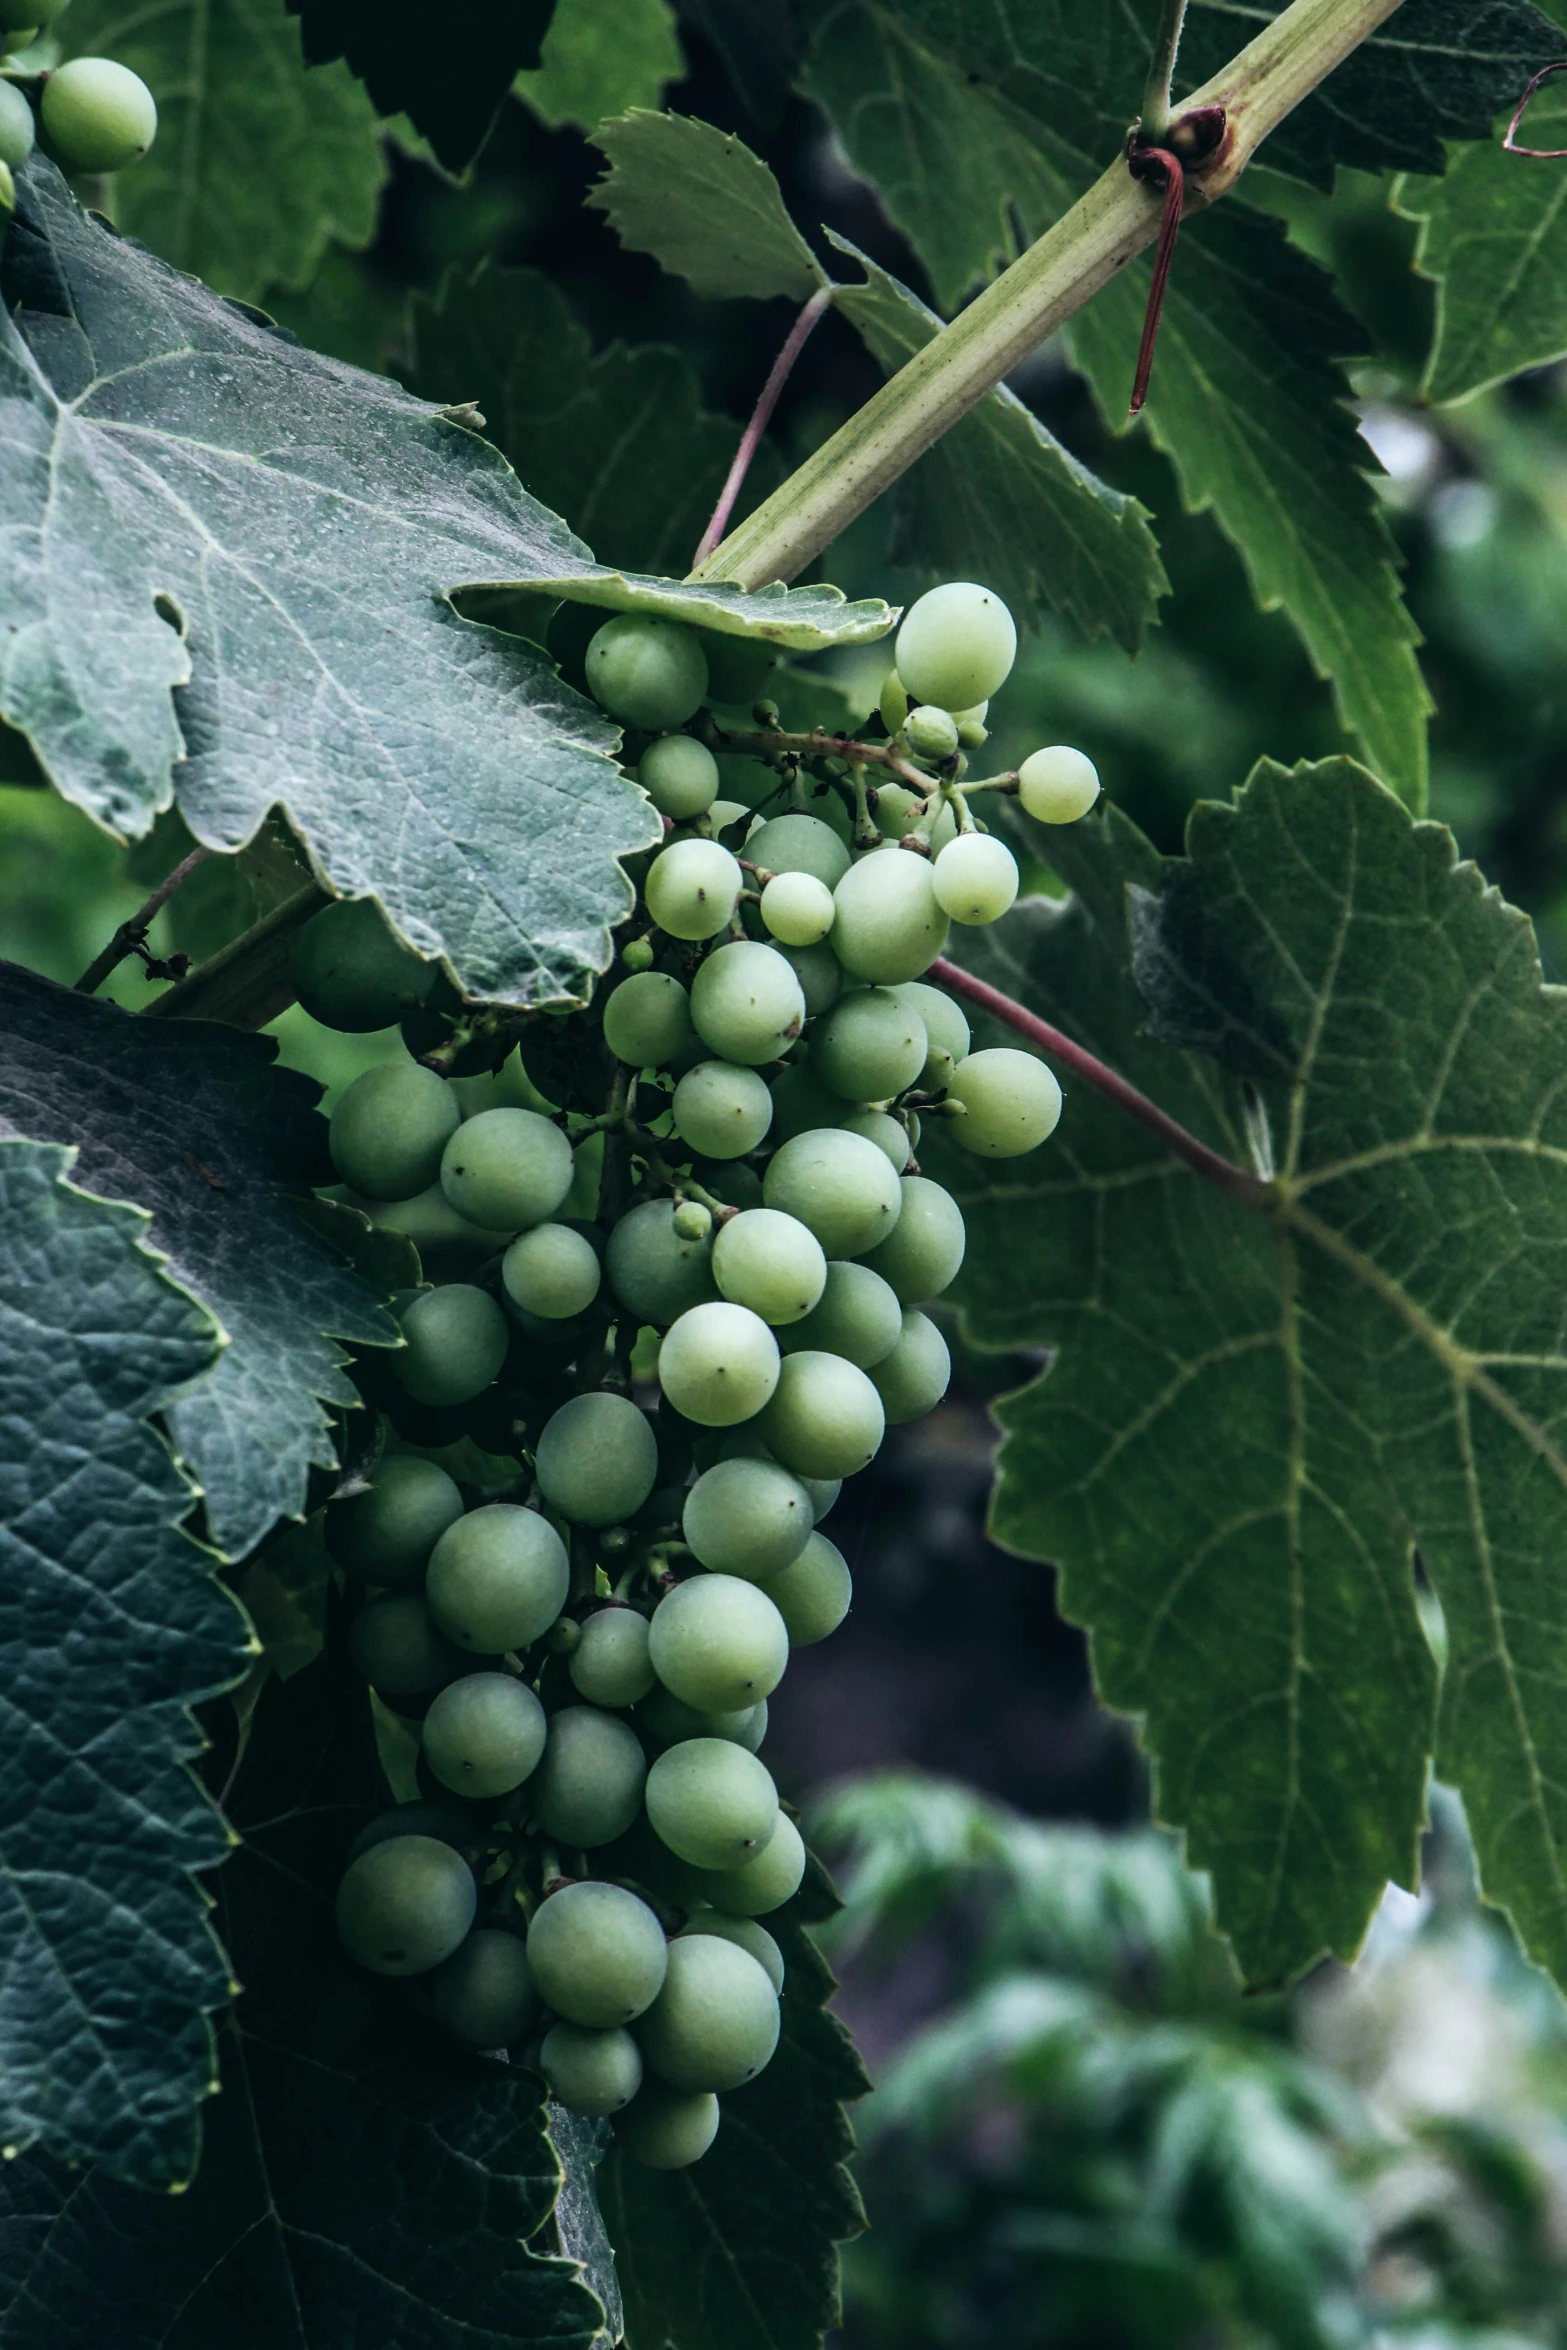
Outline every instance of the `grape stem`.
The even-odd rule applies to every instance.
[[[120,925],[99,955],[94,958],[75,985],[75,991],[92,996],[118,965],[133,953],[143,954],[149,978],[183,978],[189,962],[184,957],[161,962],[146,955],[146,936],[157,914],[187,878],[214,853],[199,846],[179,862],[133,915]]]
[[[790,733],[775,729],[736,731],[714,728],[714,739],[723,749],[743,752],[776,765],[790,759],[837,757],[854,766],[879,765],[923,796],[940,789],[939,780],[917,767],[891,743],[866,743],[847,735],[818,728],[808,732]]]
[[[1151,138],[1160,139],[1169,126],[1173,77],[1189,0],[1164,0],[1161,25],[1150,63],[1140,116],[1141,129]]]
[[[997,989],[942,957],[931,964],[927,976],[1003,1021],[1102,1094],[1157,1137],[1167,1149],[1215,1187],[1253,1207],[1270,1207],[1277,1199],[1277,1188],[1212,1150],[1089,1051]]]
[[[693,568],[699,568],[722,540],[735,504],[779,398],[809,336],[830,307],[836,288],[830,283],[819,288],[804,305],[774,363],[740,443],[712,515],[693,558]]]

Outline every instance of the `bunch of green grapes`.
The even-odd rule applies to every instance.
[[[640,864],[640,911],[591,1007],[522,1019],[470,1006],[364,902],[330,906],[298,936],[293,979],[306,1009],[345,1031],[401,1025],[401,1048],[346,1088],[330,1120],[339,1195],[415,1243],[427,1279],[398,1300],[404,1346],[357,1364],[362,1394],[383,1412],[378,1455],[327,1511],[327,1542],[357,1600],[349,1651],[369,1688],[418,1729],[423,1798],[371,1824],[350,1854],[337,1898],[341,1937],[363,1966],[405,1977],[442,2027],[473,2047],[516,2051],[572,2111],[611,2116],[629,2158],[679,2168],[712,2144],[722,2096],[756,2077],[779,2040],[783,1956],[762,1922],[799,1891],[807,1855],[758,1749],[792,1647],[825,1639],[849,1612],[851,1573],[821,1522],[894,1425],[928,1414],[949,1384],[949,1350],[929,1309],[958,1274],[966,1241],[960,1206],[917,1162],[923,1119],[986,1158],[1032,1151],[1055,1129],[1061,1091],[1037,1055],[974,1044],[960,1004],[925,977],[955,922],[993,921],[1017,893],[1016,864],[967,808],[964,758],[1013,659],[1012,622],[995,596],[969,586],[937,589],[906,615],[875,744],[801,747],[761,704],[754,731],[725,719],[773,658],[661,620],[612,619],[587,647],[587,682],[634,739],[637,774],[665,817],[665,843]],[[1055,749],[1002,782],[1047,821],[1084,813],[1098,786],[1081,755]],[[758,802],[720,802],[721,756]]]
[[[69,171],[98,175],[114,173],[140,160],[149,151],[157,131],[157,109],[151,93],[135,72],[108,58],[81,57],[59,65],[48,31],[69,0],[0,0],[0,192],[8,210],[15,201],[11,175],[29,161],[41,126],[47,151]]]

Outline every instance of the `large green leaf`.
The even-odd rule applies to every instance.
[[[554,17],[543,42],[539,68],[518,75],[515,90],[545,122],[555,127],[568,122],[586,128],[636,106],[657,107],[666,84],[684,77],[685,65],[669,0],[557,0]]]
[[[304,1510],[309,1469],[335,1462],[324,1401],[346,1407],[356,1400],[338,1339],[374,1345],[396,1344],[396,1324],[373,1293],[297,1215],[285,1194],[321,1177],[324,1134],[315,1081],[275,1068],[273,1042],[203,1022],[143,1020],[0,963],[0,1132],[70,1144],[78,1149],[80,1179],[95,1191],[151,1212],[153,1237],[179,1283],[210,1309],[227,1340],[217,1364],[165,1407],[176,1445],[201,1482],[214,1541],[230,1558],[244,1555],[277,1519]]]
[[[740,140],[694,118],[638,110],[600,126],[593,139],[612,167],[587,200],[605,213],[626,246],[655,254],[662,266],[687,278],[697,293],[709,299],[790,297],[803,302],[825,281],[823,271],[790,218],[773,172]]]
[[[557,0],[447,0],[437,23],[422,0],[289,0],[291,13],[300,18],[305,56],[313,65],[342,58],[365,85],[378,112],[384,116],[407,115],[450,171],[462,171],[478,152],[519,70],[536,68]]]
[[[136,835],[176,796],[191,833],[210,846],[238,847],[280,803],[338,891],[379,894],[397,927],[427,954],[448,956],[473,993],[528,1002],[578,995],[609,956],[609,927],[630,912],[631,891],[616,858],[650,841],[657,819],[608,757],[616,736],[531,645],[459,618],[449,597],[462,584],[507,583],[616,608],[644,608],[805,648],[880,634],[890,615],[820,588],[746,595],[629,576],[599,565],[484,441],[389,383],[324,360],[170,270],[82,213],[47,162],[26,171],[5,256],[0,382],[5,390],[0,507],[12,552],[1,585],[0,713],[24,731],[56,784],[112,829]]]
[[[198,2104],[209,2094],[214,2058],[208,2014],[226,1999],[229,1973],[191,1874],[226,1857],[227,1832],[188,1768],[202,1743],[189,1707],[241,1678],[253,1645],[244,1620],[180,1525],[195,1497],[148,1418],[211,1365],[219,1336],[208,1316],[166,1278],[146,1244],[148,1219],[136,1209],[91,1198],[65,1179],[72,1154],[50,1143],[0,1140],[0,1725],[0,2137],[9,2153],[34,2144],[166,2188],[188,2177],[195,2158]]]

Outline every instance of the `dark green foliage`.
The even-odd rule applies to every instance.
[[[555,0],[450,0],[437,28],[428,11],[413,0],[393,0],[390,6],[367,0],[293,0],[292,12],[300,18],[305,57],[312,64],[344,57],[382,115],[407,114],[449,170],[460,171],[473,160],[518,71],[538,66],[540,45],[554,13]]]

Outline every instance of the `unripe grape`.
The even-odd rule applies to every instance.
[[[445,1687],[431,1702],[422,1726],[422,1746],[428,1766],[443,1786],[470,1798],[488,1798],[511,1792],[533,1773],[545,1748],[546,1728],[544,1711],[533,1689],[506,1673],[471,1673]]]
[[[646,938],[638,938],[629,942],[622,951],[621,960],[626,970],[633,975],[638,975],[651,969],[655,960],[654,951]]]
[[[546,1221],[559,1210],[572,1184],[574,1154],[563,1131],[538,1113],[521,1108],[495,1108],[465,1120],[446,1144],[440,1164],[440,1179],[447,1198],[461,1216],[489,1230],[511,1232]]]
[[[864,1261],[892,1287],[902,1307],[922,1303],[943,1293],[962,1265],[966,1243],[966,1229],[959,1205],[944,1187],[923,1176],[902,1178],[902,1209],[895,1229]]]
[[[661,1067],[673,1061],[689,1044],[693,1034],[688,991],[674,977],[647,969],[621,982],[606,999],[603,1012],[603,1033],[606,1044],[619,1060],[635,1068]]]
[[[476,2049],[502,2048],[524,2037],[535,2026],[543,2006],[533,1981],[522,1939],[505,1929],[476,1928],[435,1973],[432,1982],[432,2004],[437,2020],[457,2038]]]
[[[628,2105],[642,2084],[643,2068],[641,2053],[631,2034],[622,2028],[596,2031],[564,2022],[555,2024],[544,2038],[539,2054],[539,2066],[554,2099],[569,2111],[596,2117],[612,2115]]]
[[[502,1263],[502,1282],[509,1297],[521,1308],[544,1319],[565,1320],[584,1312],[598,1294],[603,1275],[598,1252],[583,1234],[564,1224],[544,1223],[522,1233],[508,1248]]]
[[[778,1346],[767,1323],[748,1309],[722,1301],[691,1308],[673,1324],[662,1341],[658,1361],[658,1379],[672,1407],[703,1427],[728,1427],[753,1417],[768,1400],[778,1379]]]
[[[835,920],[836,902],[827,884],[806,873],[775,873],[762,892],[760,904],[761,917],[768,931],[784,945],[799,947],[814,945],[826,937]]]
[[[631,1607],[605,1607],[588,1617],[580,1628],[580,1636],[570,1656],[568,1671],[577,1691],[592,1704],[610,1709],[631,1706],[652,1691],[656,1679],[649,1655],[649,1628],[647,1619]]]
[[[944,1089],[958,1060],[964,1058],[972,1048],[969,1024],[960,1007],[942,989],[920,981],[903,982],[894,992],[918,1015],[925,1027],[928,1045],[927,1059],[921,1074],[921,1084],[929,1090]]]
[[[425,1277],[434,1281],[460,1277],[494,1254],[498,1236],[468,1222],[452,1209],[438,1181],[403,1201],[379,1202],[356,1196],[351,1203],[361,1208],[376,1229],[404,1234],[417,1250]]]
[[[703,647],[694,632],[678,623],[656,615],[618,614],[599,628],[588,645],[584,665],[589,690],[604,709],[625,724],[656,732],[682,726],[694,713],[707,693],[708,673]]]
[[[711,1236],[713,1224],[712,1211],[702,1202],[690,1199],[676,1201],[673,1228],[678,1238],[685,1241],[705,1241]]]
[[[1077,821],[1092,808],[1100,792],[1100,780],[1094,764],[1083,753],[1066,746],[1054,746],[1033,752],[1019,768],[1019,799],[1026,813],[1041,822],[1059,824]]]
[[[446,1843],[421,1835],[405,1835],[378,1843],[349,1864],[338,1889],[335,1908],[338,1932],[346,1949],[359,1963],[382,1975],[405,1976],[432,1970],[458,1948],[471,1928],[477,1905],[477,1887],[468,1863]]]
[[[897,992],[883,987],[869,987],[851,992],[818,1024],[812,1036],[810,1065],[814,1076],[831,1092],[850,1102],[882,1101],[895,1096],[913,1084],[925,1065],[928,1049],[924,1024]]]
[[[763,1850],[777,1823],[779,1802],[771,1776],[760,1761],[733,1742],[700,1737],[669,1747],[655,1760],[649,1772],[644,1796],[649,1819],[660,1841],[681,1859],[699,1867],[719,1870],[741,1866]]]
[[[880,693],[878,709],[889,735],[896,736],[902,729],[909,713],[909,698],[895,667],[888,671]]]
[[[881,1397],[888,1425],[896,1425],[923,1418],[946,1394],[951,1374],[950,1354],[942,1333],[926,1315],[911,1307],[903,1313],[900,1341],[868,1374]]]
[[[352,1188],[374,1199],[402,1201],[429,1187],[440,1173],[443,1152],[461,1124],[459,1106],[446,1081],[431,1071],[407,1061],[383,1063],[369,1069],[345,1089],[331,1115],[328,1144],[337,1175]]]
[[[958,728],[954,717],[946,710],[931,704],[921,704],[910,711],[903,730],[910,749],[920,758],[936,761],[949,759],[959,748]]]
[[[719,1060],[703,1062],[680,1078],[672,1103],[675,1130],[700,1155],[722,1159],[742,1156],[756,1147],[766,1134],[773,1115],[772,1098],[764,1080],[752,1069]]]
[[[1019,886],[1018,868],[1009,848],[995,836],[976,832],[962,834],[941,851],[933,866],[936,900],[952,919],[967,926],[985,926],[999,919],[1013,905]]]
[[[0,82],[0,160],[14,171],[25,165],[35,143],[36,127],[32,109],[23,91],[13,82]]]
[[[833,890],[848,870],[851,862],[849,847],[828,824],[804,812],[792,812],[769,819],[747,841],[747,856],[760,872],[806,874]]]
[[[686,822],[709,811],[719,793],[719,772],[716,760],[706,747],[688,735],[676,733],[663,736],[644,751],[637,768],[638,780],[659,812],[677,822]]]
[[[555,1528],[537,1511],[501,1503],[482,1506],[462,1517],[441,1536],[430,1557],[425,1599],[438,1628],[464,1650],[493,1656],[526,1648],[545,1633],[562,1613],[569,1590],[570,1568],[566,1548]]]
[[[452,1283],[418,1294],[397,1316],[406,1345],[390,1359],[401,1386],[417,1401],[431,1405],[452,1405],[469,1401],[493,1383],[505,1360],[510,1340],[504,1313],[488,1293],[468,1284]]]
[[[691,1307],[717,1298],[711,1271],[711,1242],[685,1239],[675,1231],[675,1205],[667,1200],[642,1202],[621,1218],[610,1235],[606,1252],[606,1270],[616,1298],[643,1324],[664,1329]],[[736,1073],[749,1079],[750,1071]]]
[[[951,1098],[964,1104],[966,1115],[952,1122],[953,1139],[972,1154],[997,1158],[1020,1155],[1036,1148],[1054,1131],[1062,1111],[1061,1089],[1051,1070],[1035,1057],[1012,1048],[992,1048],[969,1054],[955,1069],[949,1088]]]
[[[714,1244],[712,1272],[725,1299],[750,1308],[772,1326],[794,1323],[810,1312],[823,1294],[827,1268],[821,1247],[813,1233],[793,1216],[765,1207],[739,1214],[723,1226]]]
[[[913,1149],[910,1126],[891,1113],[868,1109],[847,1110],[840,1123],[844,1131],[859,1134],[872,1141],[883,1151],[896,1171],[901,1173],[908,1163]]]
[[[145,154],[155,139],[159,115],[151,93],[140,77],[119,63],[105,58],[79,57],[53,70],[45,81],[39,107],[48,138],[68,168],[83,172],[108,173],[122,170]],[[37,14],[37,0],[27,12]]]
[[[637,1707],[638,1720],[653,1739],[664,1746],[697,1737],[725,1738],[754,1754],[760,1749],[767,1731],[768,1707],[765,1699],[749,1707],[715,1713],[689,1706],[659,1685]]]
[[[864,1136],[830,1128],[808,1130],[780,1146],[767,1167],[763,1186],[766,1205],[796,1217],[814,1233],[828,1259],[857,1256],[876,1245],[895,1225],[903,1203],[898,1178],[884,1152]]]
[[[590,1849],[615,1840],[628,1830],[641,1808],[647,1761],[635,1732],[614,1714],[585,1705],[564,1708],[550,1717],[545,1753],[529,1787],[532,1815],[544,1833],[559,1843]],[[547,2003],[556,2007],[556,1999],[546,1990]]]
[[[385,1585],[411,1582],[421,1574],[438,1538],[463,1514],[463,1498],[454,1480],[435,1463],[403,1453],[384,1456],[374,1469],[369,1489],[329,1505],[325,1519],[326,1544],[339,1565],[368,1582]]]
[[[818,1525],[835,1505],[841,1493],[843,1480],[803,1478],[802,1482],[811,1498],[816,1521]]]
[[[330,903],[303,925],[289,946],[289,970],[300,1004],[313,1019],[338,1032],[366,1033],[392,1025],[429,993],[437,968],[414,954],[396,935],[375,899],[366,898]],[[0,154],[12,159],[2,144]]]
[[[727,705],[749,705],[763,692],[781,657],[779,647],[763,639],[705,629],[697,632],[708,664],[710,698]]]
[[[960,745],[965,749],[978,749],[988,740],[988,729],[985,723],[989,706],[988,698],[964,710],[953,713]]]
[[[638,2036],[646,2063],[660,2079],[685,2092],[733,2090],[756,2076],[772,2057],[779,2032],[778,1998],[762,1965],[736,1945],[713,1935],[683,1936],[669,1946],[668,1969],[662,1991],[639,2023]]]
[[[813,946],[797,947],[779,944],[779,950],[790,963],[800,984],[808,1018],[814,1018],[829,1010],[843,993],[846,973],[826,941]]]
[[[707,1907],[695,1912],[677,1940],[695,1934],[711,1935],[733,1943],[750,1954],[764,1969],[778,1994],[783,1992],[785,1969],[782,1954],[772,1935],[752,1919],[730,1915]]]
[[[832,1634],[846,1618],[852,1603],[852,1578],[840,1551],[824,1535],[814,1531],[798,1558],[768,1582],[768,1591],[784,1619],[792,1648],[813,1645]]]
[[[806,1851],[798,1830],[785,1812],[781,1812],[772,1837],[762,1853],[739,1869],[722,1872],[698,1872],[693,1879],[694,1888],[713,1906],[745,1917],[765,1916],[793,1897],[805,1877]]]
[[[354,1668],[380,1693],[388,1698],[417,1697],[436,1690],[467,1668],[467,1658],[435,1628],[423,1597],[413,1592],[372,1600],[355,1617],[349,1637],[349,1655]]]
[[[803,995],[791,965],[774,949],[762,943],[738,940],[717,949],[699,966],[691,990],[691,1015],[697,1031],[709,1048],[724,1061],[752,1066],[779,1059],[800,1032],[805,1016]]]
[[[864,1263],[839,1260],[829,1266],[822,1299],[812,1313],[784,1333],[779,1344],[786,1355],[804,1351],[817,1351],[839,1356],[863,1370],[884,1358],[896,1345],[903,1329],[900,1300],[884,1277]]]
[[[916,978],[943,952],[950,924],[935,899],[932,865],[926,857],[895,847],[864,855],[838,883],[835,893],[837,910],[830,940],[835,955],[855,976],[888,986]]]
[[[684,1538],[703,1566],[715,1572],[761,1583],[788,1564],[804,1549],[815,1521],[810,1496],[797,1478],[774,1461],[744,1457],[722,1460],[703,1473],[686,1497],[682,1521]]]
[[[662,1599],[651,1620],[650,1655],[661,1684],[688,1705],[707,1712],[739,1711],[770,1695],[781,1680],[789,1657],[787,1635],[778,1611],[760,1589],[731,1575],[699,1574],[678,1585]]]
[[[1010,674],[1016,656],[1016,630],[1008,609],[996,594],[972,583],[950,582],[923,594],[906,612],[896,640],[897,672],[909,696],[949,711],[968,709],[996,693]]]
[[[654,2170],[671,2171],[688,2168],[708,2152],[716,2136],[721,2118],[718,2097],[706,2092],[682,2094],[654,2079],[645,2082],[631,2106],[615,2118],[615,2144],[629,2159]]]
[[[658,1474],[658,1441],[645,1414],[627,1397],[602,1391],[575,1396],[556,1410],[541,1433],[535,1455],[535,1469],[543,1499],[575,1524],[599,1527],[620,1524],[634,1516],[653,1490]]]
[[[838,1355],[816,1350],[802,1350],[784,1358],[773,1398],[759,1417],[761,1432],[776,1456],[798,1474],[820,1477],[847,1477],[867,1465],[880,1447],[886,1426],[880,1398],[867,1373]]]
[[[714,840],[684,839],[675,841],[655,858],[646,875],[643,894],[651,919],[670,936],[692,942],[714,937],[728,926],[737,908],[744,879],[741,867],[729,850]]]
[[[708,812],[708,822],[711,833],[716,835],[732,827],[743,823],[748,830],[753,818],[753,812],[745,803],[733,800],[716,799]]]
[[[536,1986],[545,2004],[564,2020],[591,2029],[610,2029],[630,2023],[651,2005],[666,1979],[667,1949],[663,1930],[649,1907],[629,1890],[596,1880],[562,1886],[539,1905],[528,1930],[527,1953]]]
[[[830,1092],[818,1078],[808,1060],[788,1065],[776,1078],[771,1089],[773,1108],[771,1133],[776,1145],[791,1141],[797,1134],[840,1125],[846,1106],[842,1098]]]

